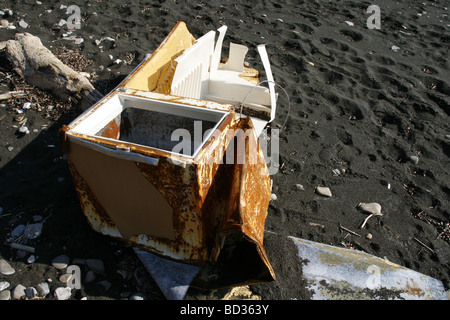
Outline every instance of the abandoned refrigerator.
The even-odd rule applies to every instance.
[[[268,89],[259,84],[260,73],[244,65],[246,47],[231,43],[228,59],[221,59],[222,44],[226,31],[226,25],[195,40],[183,22],[179,22],[153,54],[146,57],[137,68],[130,73],[121,84],[68,125],[64,125],[60,131],[61,145],[67,156],[69,166],[82,209],[93,229],[101,233],[127,242],[159,257],[199,268],[199,272],[192,281],[193,286],[207,289],[270,281],[276,278],[263,246],[265,224],[271,193],[271,180],[259,139],[265,126],[274,119],[276,100],[270,68],[264,46],[258,46],[269,83]]]

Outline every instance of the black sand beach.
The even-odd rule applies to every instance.
[[[446,1],[283,1],[232,1],[223,4],[219,1],[135,1],[128,3],[117,1],[0,1],[3,18],[16,29],[0,28],[0,41],[12,40],[17,32],[27,32],[39,37],[44,45],[74,69],[89,73],[91,82],[102,94],[106,94],[137,66],[147,53],[152,53],[178,21],[184,21],[196,38],[225,24],[228,30],[224,45],[234,42],[250,47],[247,59],[253,68],[264,70],[255,49],[258,44],[266,43],[275,81],[289,93],[291,107],[286,127],[280,138],[280,171],[273,176],[273,192],[278,198],[270,204],[266,225],[265,246],[278,281],[249,287],[253,294],[264,300],[310,299],[310,295],[301,285],[301,266],[284,259],[294,251],[282,238],[291,236],[363,251],[388,260],[442,281],[447,291],[450,287],[450,77],[448,57],[450,42],[450,19]],[[0,56],[0,93],[25,88],[30,96],[0,101],[0,208],[0,258],[6,259],[17,272],[8,276],[0,275],[0,281],[10,282],[9,291],[18,284],[29,287],[48,280],[51,291],[61,286],[59,271],[51,266],[52,258],[62,254],[79,259],[100,258],[105,263],[105,274],[73,293],[71,299],[127,299],[126,293],[143,292],[148,299],[163,300],[164,296],[142,266],[129,246],[93,231],[82,213],[70,174],[58,141],[58,128],[74,120],[82,111],[34,88],[27,87],[11,69],[2,49]],[[27,263],[28,254],[22,255],[8,245],[12,230],[19,225],[33,223],[36,214],[45,219],[42,234],[26,244],[35,248],[36,263]],[[81,13],[81,27],[68,34],[67,25],[57,26],[61,19],[67,19],[66,8],[77,4]],[[356,208],[362,202],[378,202],[384,215],[371,218],[364,229],[359,228],[367,216]],[[381,29],[368,29],[369,5],[378,5],[381,10]],[[17,111],[28,101],[32,107],[25,112],[29,134],[18,134]],[[186,299],[222,298],[227,292],[201,292],[191,289]],[[289,111],[281,93],[274,127],[284,122]],[[316,186],[327,186],[332,192],[332,198],[321,197],[314,192]],[[111,285],[108,291],[97,283],[106,279]],[[339,226],[358,232],[360,237],[345,232]]]

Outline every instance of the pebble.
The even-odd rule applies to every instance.
[[[276,201],[277,199],[277,198],[276,194],[271,194],[270,199],[272,201]]]
[[[366,239],[371,240],[373,238],[372,234],[368,233],[366,236]]]
[[[28,224],[25,229],[24,232],[24,236],[28,239],[34,239],[38,237],[41,234],[43,226],[43,223],[36,223],[34,224]]]
[[[11,298],[11,292],[9,290],[5,290],[0,292],[0,300],[10,300]]]
[[[94,281],[95,279],[95,275],[93,271],[90,270],[86,273],[85,278],[85,283],[90,283]]]
[[[323,196],[328,197],[332,197],[332,195],[331,190],[327,187],[322,187],[318,186],[317,188],[316,186],[316,193]]]
[[[7,28],[9,24],[10,23],[6,20],[4,19],[3,18],[0,22],[1,27],[3,28]]]
[[[350,21],[345,21],[346,24],[350,26],[354,26],[354,23]]]
[[[18,131],[21,133],[25,134],[29,134],[31,132],[27,129],[29,128],[25,126],[21,126]]]
[[[69,282],[73,275],[70,273],[66,273],[68,274],[64,274],[59,277],[59,281],[65,284],[67,284]]]
[[[36,257],[34,255],[30,255],[27,259],[27,263],[31,264],[35,262],[36,261]]]
[[[19,225],[11,231],[11,237],[15,238],[20,237],[23,233],[26,227],[24,227],[26,226],[22,224],[20,225]]]
[[[395,52],[399,52],[397,51],[401,48],[400,47],[393,45],[392,47],[391,45],[391,50]]]
[[[33,215],[33,217],[32,217],[34,222],[39,222],[43,220],[43,217],[40,215]]]
[[[27,287],[25,290],[25,294],[28,299],[32,299],[36,297],[37,293],[37,290],[33,287]]]
[[[10,286],[10,283],[6,281],[1,281],[0,284],[0,291],[2,291],[6,289]]]
[[[27,23],[22,19],[23,20],[20,20],[18,24],[19,24],[19,26],[23,28],[26,28],[30,25]]]
[[[303,185],[301,184],[296,184],[295,186],[297,190],[304,191],[305,189]]]
[[[146,296],[144,294],[140,293],[136,293],[132,295],[129,298],[129,300],[147,300]]]
[[[52,260],[52,266],[59,270],[67,268],[68,264],[69,264],[70,258],[66,255],[59,255]]]
[[[366,212],[373,214],[382,215],[381,210],[382,209],[380,204],[376,203],[360,203],[358,206],[360,209]]]
[[[409,159],[413,164],[417,165],[419,161],[419,158],[416,156],[413,155],[409,157]]]
[[[6,260],[2,259],[0,259],[0,273],[4,275],[10,275],[15,273],[15,271]]]
[[[12,294],[12,298],[16,300],[19,300],[26,295],[25,294],[26,287],[20,284],[17,284],[13,289],[11,293]]]
[[[36,286],[36,289],[40,297],[44,297],[50,293],[50,289],[48,283],[44,282],[39,284]]]
[[[71,296],[71,288],[69,287],[57,287],[59,288],[55,289],[54,294],[55,299],[60,300],[68,300]]]
[[[103,261],[99,259],[88,259],[87,258],[86,263],[90,270],[97,274],[105,274],[105,269]]]

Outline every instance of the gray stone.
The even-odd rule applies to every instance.
[[[36,289],[40,297],[44,297],[50,293],[50,289],[48,283],[44,282],[39,284],[36,286]]]
[[[86,274],[85,279],[85,283],[89,283],[95,280],[95,273],[93,271],[89,270]]]
[[[16,238],[22,235],[26,227],[24,227],[26,226],[22,224],[20,225],[19,225],[11,231],[11,237]]]
[[[91,271],[92,270],[94,273],[104,275],[105,273],[105,269],[103,261],[99,259],[88,259],[87,258],[86,263]]]
[[[29,239],[34,239],[38,237],[41,234],[43,226],[43,223],[33,223],[35,224],[31,224],[27,225],[24,231],[24,236]]]
[[[70,299],[71,295],[71,288],[69,287],[57,287],[59,288],[55,289],[54,295],[55,299],[60,300],[66,300]]]
[[[25,294],[26,287],[20,284],[19,284],[15,286],[12,291],[12,298],[16,300],[19,300],[26,295]]]
[[[11,292],[8,290],[2,290],[4,291],[0,291],[0,300],[10,300],[11,298]]]
[[[27,287],[25,290],[25,294],[28,299],[32,299],[36,297],[37,293],[37,290],[33,287]]]
[[[2,259],[0,259],[0,273],[4,275],[10,275],[15,273],[15,271],[6,260]]]
[[[70,261],[70,258],[66,255],[59,255],[52,260],[52,266],[59,270],[67,268],[68,265]]]

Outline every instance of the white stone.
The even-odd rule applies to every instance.
[[[70,299],[71,295],[71,288],[69,287],[58,287],[54,292],[54,297],[58,300],[66,300]]]
[[[391,45],[391,50],[395,52],[399,52],[397,51],[401,48],[400,47],[393,45],[392,47]]]
[[[296,184],[295,186],[297,190],[304,191],[305,189],[303,185],[301,184]]]
[[[7,261],[3,259],[0,259],[0,273],[4,275],[10,275],[15,273],[15,271]]]
[[[380,204],[376,203],[360,203],[358,206],[361,210],[371,214],[382,215],[381,210],[382,209]]]
[[[12,292],[12,298],[16,300],[20,300],[21,298],[25,296],[25,289],[26,289],[23,285],[19,284],[13,288]]]
[[[0,21],[0,26],[3,28],[7,28],[9,24],[9,22],[7,20],[3,19]]]
[[[132,295],[129,298],[129,300],[147,300],[146,296],[144,294],[140,293],[136,293]]]
[[[26,23],[23,19],[21,20],[20,20],[18,24],[19,24],[19,26],[23,28],[27,28],[28,27],[28,23]]]
[[[411,155],[409,159],[413,164],[417,165],[419,161],[419,158],[417,156],[412,155],[412,157]]]
[[[25,134],[29,134],[29,132],[28,127],[24,126],[21,126],[18,131],[21,133]]]
[[[332,195],[331,190],[327,187],[323,187],[320,186],[316,187],[316,193],[323,196],[328,197],[332,197]]]
[[[345,21],[346,24],[350,26],[354,26],[354,23],[350,21]]]
[[[31,103],[30,102],[26,102],[25,104],[24,102],[23,109],[26,110],[31,108]]]

